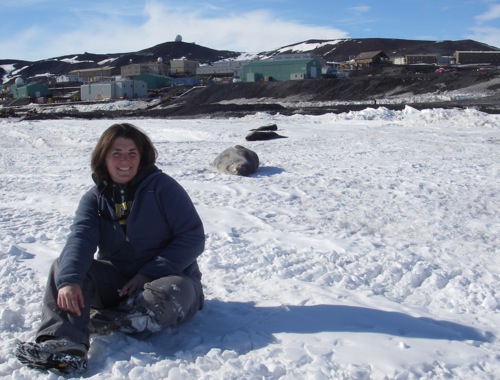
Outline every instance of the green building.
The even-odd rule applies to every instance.
[[[268,60],[250,62],[244,66],[241,72],[241,81],[244,82],[269,81],[274,80],[278,81],[297,80],[320,78],[322,71],[322,64],[317,58],[306,58],[288,59],[286,58],[282,59],[276,58]]]
[[[139,80],[144,82],[147,84],[147,88],[150,89],[157,89],[169,86],[171,83],[171,78],[167,76],[157,74],[149,73],[142,73],[144,74],[137,75],[133,77],[135,80]]]
[[[34,98],[45,97],[48,95],[49,91],[48,87],[42,84],[36,83],[30,83],[32,84],[20,85],[22,86],[16,85],[14,86],[13,93],[14,98],[20,99],[21,98]]]

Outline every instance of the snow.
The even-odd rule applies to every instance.
[[[110,59],[106,59],[98,62],[98,65],[104,65],[108,64],[117,60],[117,58],[108,58]]]
[[[52,74],[48,72],[46,73],[40,73],[33,76],[33,78],[44,77],[51,77],[55,75],[53,74]]]
[[[258,114],[237,119],[127,120],[147,131],[159,151],[158,167],[179,181],[189,192],[206,226],[207,248],[199,259],[207,301],[205,307],[190,322],[143,339],[119,333],[92,337],[89,369],[82,377],[92,379],[400,379],[500,379],[499,306],[500,187],[499,182],[500,142],[500,115],[488,115],[475,110],[441,109],[419,111],[408,107],[402,111],[368,108],[363,111],[315,116]],[[116,120],[61,120],[29,121],[1,119],[0,126],[0,378],[17,379],[57,379],[24,367],[12,356],[16,342],[32,339],[40,320],[40,304],[50,263],[62,249],[79,199],[90,186],[89,156],[101,132]],[[257,152],[262,163],[258,172],[250,177],[224,175],[211,171],[210,164],[221,151],[239,143]],[[250,129],[275,122],[286,139],[248,142],[243,139]]]
[[[232,59],[228,59],[230,60],[235,61],[242,61],[258,59],[258,55],[256,54],[246,52],[242,52],[244,53],[241,53],[236,57]],[[222,63],[223,62],[227,60],[222,60]],[[221,62],[221,61],[217,61],[220,62]]]
[[[292,51],[297,52],[304,52],[313,50],[329,45],[334,45],[334,46],[338,44],[346,41],[345,39],[341,39],[339,40],[333,40],[318,42],[312,42],[308,41],[301,43],[293,45],[289,45],[278,50],[276,51],[280,52],[284,52],[292,50]]]
[[[90,104],[85,102],[79,103],[73,103],[60,105],[53,107],[48,107],[35,103],[30,103],[25,109],[36,110],[36,112],[48,114],[55,113],[80,112],[111,111],[118,111],[126,109],[129,110],[134,110],[145,109],[160,103],[160,99],[147,101],[145,100],[120,100],[112,101],[108,100]]]
[[[5,72],[4,76],[1,78],[0,79],[0,83],[3,83],[7,81],[8,79],[9,74],[14,70],[15,70],[15,68],[14,64],[6,64],[4,65],[0,65],[0,68],[4,70]]]
[[[79,56],[77,55],[73,56],[75,57],[69,58],[64,58],[59,60],[59,61],[64,62],[71,64],[84,63],[89,62],[93,62],[91,63],[95,62],[91,60],[79,60]]]

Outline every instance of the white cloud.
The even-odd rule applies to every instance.
[[[371,7],[370,6],[362,5],[360,6],[350,7],[349,10],[359,13],[365,13],[370,11],[371,9]]]
[[[212,17],[205,15],[202,10],[171,8],[157,1],[150,1],[145,4],[143,11],[133,19],[122,17],[117,13],[104,16],[97,13],[92,17],[83,17],[83,13],[78,15],[79,21],[72,23],[72,29],[53,31],[49,30],[27,31],[13,36],[8,46],[0,45],[1,51],[9,51],[9,58],[38,60],[58,56],[83,52],[102,53],[115,53],[141,50],[168,41],[173,41],[176,35],[182,35],[185,42],[194,42],[199,45],[219,50],[229,50],[256,53],[277,48],[308,39],[327,39],[348,38],[347,33],[339,29],[328,27],[306,25],[282,19],[277,15],[269,11],[256,11]]]
[[[500,4],[494,4],[490,6],[489,10],[482,14],[475,17],[475,19],[479,21],[480,22],[490,21],[495,20],[500,18]]]
[[[147,8],[149,19],[143,28],[146,34],[152,37],[160,31],[167,32],[170,39],[179,34],[183,35],[186,41],[193,41],[201,45],[217,49],[253,52],[259,52],[278,48],[282,46],[304,40],[315,38],[322,39],[330,39],[347,37],[347,33],[335,28],[304,25],[281,19],[268,11],[256,11],[217,17],[207,17],[200,13],[174,13],[153,2]]]
[[[2,58],[5,59],[9,58],[11,59],[32,60],[30,59],[37,56],[40,58],[39,54],[43,52],[43,48],[32,42],[37,40],[43,32],[38,27],[32,26],[19,32],[11,36],[11,38],[0,41],[0,50],[2,53]]]
[[[490,27],[476,27],[470,29],[470,33],[467,34],[466,37],[495,47],[500,49],[500,28]]]
[[[487,25],[491,21],[500,19],[500,4],[492,4],[487,11],[473,18],[479,23],[476,26],[469,29],[469,32],[466,37],[482,42],[495,47],[500,48],[500,27]]]

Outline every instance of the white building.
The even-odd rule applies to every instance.
[[[76,75],[71,75],[67,74],[69,75],[61,75],[56,77],[56,82],[59,83],[82,83],[84,82],[83,77]]]
[[[226,61],[216,62],[210,65],[202,66],[197,67],[196,72],[197,76],[222,76],[239,77],[243,66],[251,62],[252,61],[246,60],[239,61]]]
[[[117,99],[128,99],[147,98],[147,87],[146,82],[137,80],[117,80],[119,81],[114,81],[102,83],[93,83],[85,84],[80,87],[82,101]]]

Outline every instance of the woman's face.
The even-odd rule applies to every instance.
[[[105,161],[107,170],[113,182],[120,184],[125,184],[132,180],[135,176],[137,174],[140,162],[140,155],[137,147],[134,141],[130,139],[122,137],[117,137],[115,140],[106,156]]]

